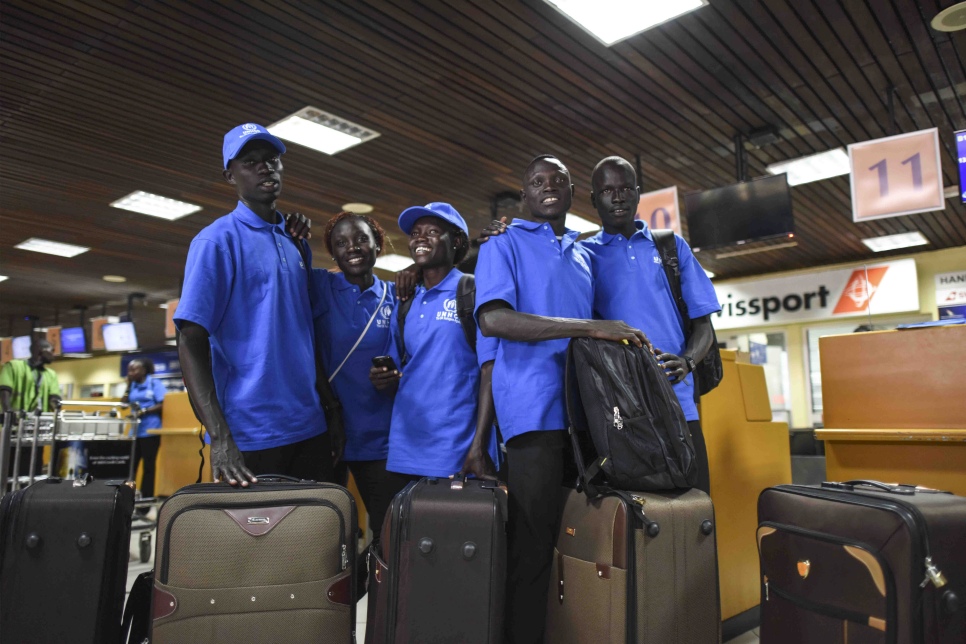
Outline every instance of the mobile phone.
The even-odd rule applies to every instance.
[[[398,370],[396,365],[392,357],[387,355],[382,356],[377,356],[372,359],[372,363],[374,367],[381,368],[386,367],[390,372]]]

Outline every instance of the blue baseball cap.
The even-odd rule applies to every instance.
[[[246,144],[253,140],[266,140],[281,154],[286,153],[286,147],[280,139],[272,134],[263,126],[253,123],[248,123],[237,126],[224,135],[223,152],[223,163],[226,170],[231,160],[235,158]]]
[[[415,206],[408,208],[401,213],[398,220],[399,227],[406,235],[410,234],[413,227],[418,219],[428,216],[440,218],[456,226],[469,236],[468,226],[463,218],[453,206],[444,202],[433,202],[423,206]]]

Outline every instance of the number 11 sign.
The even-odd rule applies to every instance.
[[[853,221],[858,222],[944,209],[943,183],[939,151],[938,128],[931,129],[853,144],[848,147],[851,166],[851,182]]]

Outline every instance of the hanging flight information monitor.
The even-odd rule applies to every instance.
[[[966,203],[966,131],[960,131],[955,133],[956,139],[956,150],[958,166],[959,186],[962,203]]]
[[[937,127],[925,130],[848,145],[851,168],[851,187],[854,223],[881,218],[907,215],[944,209],[945,203]]]

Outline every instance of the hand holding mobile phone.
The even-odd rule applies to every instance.
[[[372,359],[373,367],[380,368],[386,368],[390,372],[399,370],[398,369],[392,357],[387,355],[382,356],[377,356]]]

